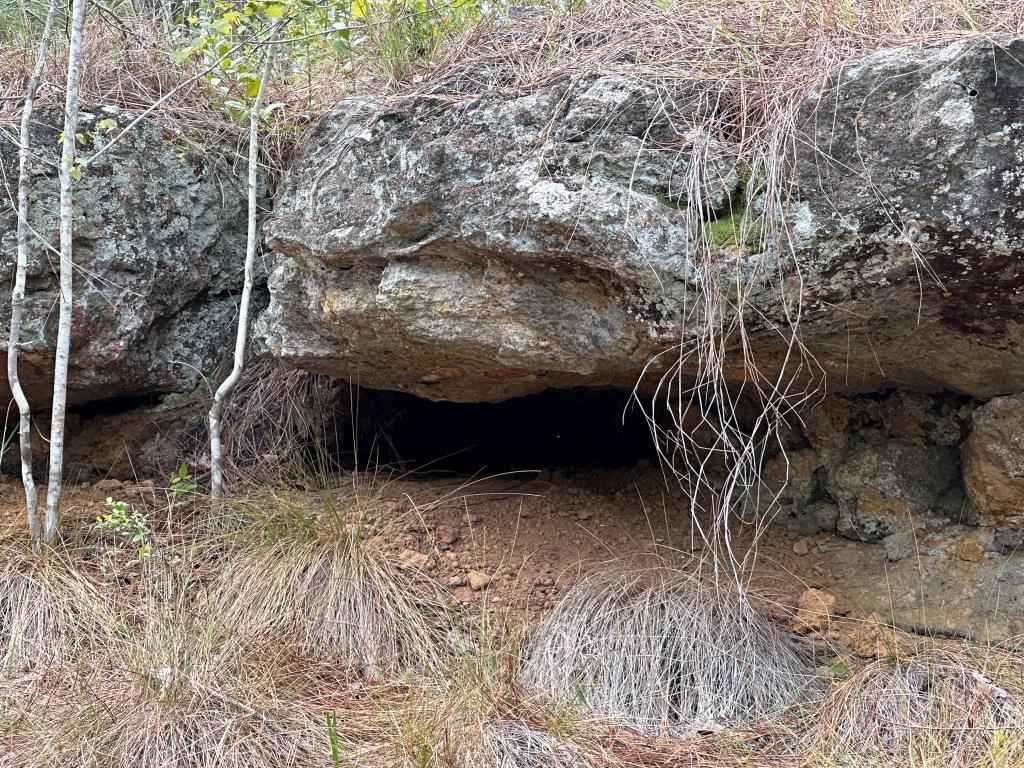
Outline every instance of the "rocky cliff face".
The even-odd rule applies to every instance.
[[[697,201],[683,195],[684,179],[697,158],[660,113],[657,89],[617,76],[594,76],[577,83],[558,81],[511,100],[485,92],[419,96],[386,106],[358,100],[345,102],[316,131],[288,180],[267,233],[281,260],[270,281],[271,304],[260,330],[273,354],[300,367],[344,377],[357,370],[363,383],[439,399],[482,401],[570,385],[633,385],[651,356],[699,333],[699,323],[680,328],[679,320],[711,278],[694,258],[686,208],[722,217],[743,178],[728,136],[716,137],[714,185]],[[1021,337],[1024,221],[1017,215],[1024,141],[1024,40],[1006,40],[1004,46],[969,42],[885,51],[831,76],[819,91],[808,95],[800,110],[795,194],[787,225],[799,275],[791,274],[782,290],[803,300],[801,338],[829,374],[830,388],[866,392],[899,385],[988,397],[1024,389],[1024,348]],[[747,323],[763,362],[782,352],[779,336],[756,318],[781,319],[779,284],[766,284],[752,296]],[[762,257],[729,258],[722,252],[723,292]]]
[[[800,105],[783,242],[793,261],[783,264],[725,245],[713,267],[695,256],[694,215],[713,229],[732,215],[747,172],[729,135],[712,136],[712,160],[673,128],[656,86],[614,75],[554,81],[512,99],[463,81],[386,105],[365,100],[347,100],[316,130],[289,176],[266,232],[279,260],[269,282],[272,301],[258,328],[271,353],[294,366],[439,400],[494,401],[551,388],[607,385],[631,388],[655,356],[703,332],[699,303],[710,281],[728,297],[739,276],[752,287],[743,317],[758,364],[769,369],[786,355],[784,300],[800,299],[799,337],[824,371],[831,397],[807,412],[787,451],[764,464],[764,483],[785,489],[773,514],[804,535],[832,533],[870,545],[838,550],[834,563],[859,603],[902,622],[1009,636],[1024,627],[1024,556],[1016,553],[1024,526],[1021,403],[1011,395],[1024,389],[1024,84],[1024,39],[898,48],[879,52],[828,76]],[[688,196],[686,180],[697,162],[712,163],[714,180],[697,198]],[[745,374],[740,360],[724,367],[727,377]]]
[[[696,257],[694,218],[709,231],[730,223],[749,174],[731,137],[680,135],[657,87],[616,73],[553,81],[509,99],[476,82],[441,83],[436,92],[385,104],[361,98],[344,101],[311,135],[284,184],[266,229],[274,254],[268,307],[257,323],[256,338],[270,353],[291,366],[431,399],[477,403],[576,386],[631,388],[655,357],[704,332],[701,301],[710,286],[730,299],[738,275],[750,286],[743,321],[758,364],[769,370],[790,351],[777,329],[800,300],[799,337],[824,371],[830,396],[795,422],[784,453],[766,459],[762,480],[782,497],[765,510],[804,537],[827,536],[834,563],[862,604],[901,621],[966,629],[982,624],[1004,637],[1024,630],[1024,416],[1024,92],[1024,39],[884,50],[829,76],[800,106],[783,245],[794,258],[783,263],[718,242],[714,264]],[[77,284],[69,401],[77,404],[192,390],[230,348],[244,249],[245,207],[240,170],[215,152],[197,153],[147,124],[89,169],[78,187],[75,233]],[[33,178],[33,248],[21,375],[37,405],[47,401],[55,332],[56,118],[44,115],[32,138],[42,159]],[[108,471],[132,456],[167,446],[150,413],[124,418],[101,406],[90,423],[72,423],[71,464]],[[10,278],[14,260],[14,213],[0,207],[0,273]],[[100,118],[129,119],[98,112],[85,118],[83,133],[90,150],[107,140]],[[16,152],[0,136],[0,157],[7,180],[16,179]],[[710,168],[699,194],[688,191],[696,162]],[[724,372],[738,381],[746,372],[739,354]],[[9,294],[0,294],[0,316],[9,314]]]
[[[655,89],[614,77],[595,77],[577,87],[558,82],[511,102],[482,95],[451,104],[440,98],[415,98],[388,109],[368,101],[346,101],[314,134],[288,180],[267,233],[282,259],[272,278],[272,304],[260,327],[273,354],[301,367],[345,377],[357,369],[366,385],[408,391],[431,398],[468,401],[497,400],[553,387],[631,383],[642,366],[678,332],[672,321],[689,272],[691,243],[672,194],[673,175],[683,173],[684,158],[677,169],[672,150],[644,149],[658,99]],[[722,189],[710,191],[709,205],[720,204],[739,179],[724,160]],[[669,132],[668,124],[654,127],[654,142]]]
[[[76,188],[74,235],[76,281],[68,399],[73,404],[123,397],[136,397],[190,390],[230,351],[235,311],[234,295],[240,290],[246,227],[244,175],[217,151],[200,152],[163,134],[155,125],[144,124],[87,168]],[[20,375],[31,400],[39,406],[49,401],[56,331],[58,220],[56,169],[60,115],[41,115],[32,134],[32,147],[39,157],[33,173],[31,226],[36,235],[31,250]],[[17,149],[0,134],[0,161],[11,189],[0,207],[0,273],[6,286],[13,281],[16,245],[13,201],[17,172]],[[86,156],[110,139],[110,123],[98,126],[100,120],[113,120],[125,125],[130,115],[97,111],[82,116],[82,151]],[[10,318],[10,292],[0,293],[0,316]],[[0,391],[6,392],[5,376]]]

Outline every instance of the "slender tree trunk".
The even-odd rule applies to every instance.
[[[221,433],[221,422],[224,404],[239,380],[244,367],[247,341],[249,309],[253,283],[252,275],[257,245],[257,215],[259,146],[258,141],[259,120],[275,53],[274,45],[270,45],[256,98],[250,113],[248,164],[248,222],[243,291],[240,302],[233,367],[230,373],[216,391],[209,414],[211,461],[211,495],[215,507],[223,495],[223,463]]]
[[[60,534],[60,517],[59,506],[62,491],[67,383],[69,363],[73,292],[73,182],[72,171],[75,161],[76,139],[78,120],[78,91],[80,76],[83,31],[87,0],[73,0],[67,75],[64,128],[59,176],[60,188],[60,256],[59,279],[60,294],[58,332],[56,346],[51,422],[48,483],[43,538],[46,544],[54,544]]]
[[[41,530],[38,509],[38,495],[32,469],[31,424],[31,409],[21,386],[18,369],[21,337],[21,326],[24,303],[30,233],[28,224],[31,163],[30,143],[30,126],[36,93],[45,64],[45,57],[48,50],[59,5],[58,0],[51,0],[35,63],[28,84],[21,119],[19,138],[19,167],[17,201],[18,205],[16,274],[11,303],[11,321],[9,333],[7,363],[8,382],[20,415],[19,430],[21,471],[26,500],[28,530],[35,549],[41,549]]]

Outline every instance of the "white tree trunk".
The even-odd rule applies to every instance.
[[[31,171],[30,126],[36,94],[41,77],[59,5],[58,0],[51,0],[33,69],[28,83],[22,112],[19,137],[19,168],[17,198],[18,205],[16,274],[11,303],[11,320],[8,343],[7,368],[9,386],[19,411],[19,432],[21,471],[26,501],[28,530],[34,547],[39,550],[41,544],[41,530],[37,504],[38,495],[32,469],[31,424],[31,409],[21,386],[18,369],[21,337],[21,325],[25,294],[30,233],[28,224],[30,175]]]
[[[67,74],[64,130],[59,174],[60,190],[60,251],[59,284],[60,290],[58,332],[56,346],[51,422],[48,483],[43,538],[45,543],[53,545],[60,533],[60,501],[62,490],[67,384],[72,316],[73,286],[73,179],[71,174],[75,159],[78,118],[78,90],[80,75],[83,31],[87,0],[73,0]]]
[[[224,404],[239,380],[244,367],[248,328],[249,308],[253,283],[252,275],[257,245],[258,162],[259,158],[258,130],[260,117],[274,57],[274,46],[270,44],[257,95],[250,113],[248,163],[248,224],[243,289],[240,302],[233,367],[230,373],[217,389],[209,414],[211,470],[211,496],[216,506],[223,495],[223,462],[221,432],[221,422]]]

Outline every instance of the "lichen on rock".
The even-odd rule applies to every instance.
[[[168,136],[155,123],[144,121],[84,169],[83,177],[75,186],[74,256],[76,266],[68,398],[70,404],[125,397],[139,398],[193,389],[231,349],[225,335],[233,328],[245,246],[246,208],[243,176],[224,152],[204,151]],[[60,114],[38,113],[30,138],[37,156],[31,183],[31,242],[21,358],[21,381],[34,405],[44,405],[50,399],[56,320],[57,166]],[[109,123],[127,125],[133,115],[114,109],[83,113],[81,154],[86,158],[113,138]],[[15,211],[8,205],[0,208],[0,276],[12,276],[15,262]],[[0,134],[0,158],[8,181],[17,179],[17,150]],[[10,317],[10,292],[0,293],[0,315]],[[14,200],[13,188],[4,201]]]

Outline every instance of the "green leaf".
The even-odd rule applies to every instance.
[[[840,679],[847,679],[852,675],[852,671],[849,666],[842,662],[836,662],[830,665],[829,670],[833,677]]]
[[[278,19],[284,17],[285,8],[283,4],[277,3],[272,3],[267,6],[265,10],[266,16],[271,19]]]
[[[105,118],[97,122],[97,127],[101,130],[107,133],[111,133],[119,127],[118,120],[111,118]]]
[[[76,164],[71,166],[68,170],[69,176],[75,181],[81,181],[84,175],[83,170],[81,166]]]

